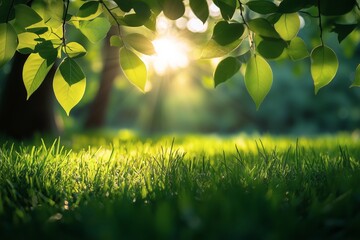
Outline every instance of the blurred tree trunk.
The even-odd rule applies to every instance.
[[[119,61],[119,52],[117,48],[112,47],[109,45],[110,37],[115,34],[115,28],[112,28],[109,32],[105,40],[103,48],[103,68],[100,77],[100,84],[99,89],[93,101],[90,106],[88,116],[85,123],[85,128],[99,128],[103,126],[105,122],[106,118],[106,114],[110,96],[114,81],[116,77],[119,73],[120,66]]]
[[[55,67],[52,68],[46,77],[44,81],[37,91],[35,91],[28,101],[26,100],[27,94],[23,83],[22,74],[22,68],[28,56],[16,52],[13,61],[11,70],[6,81],[6,83],[1,96],[0,115],[0,134],[18,139],[22,139],[31,137],[36,133],[52,133],[57,130],[53,108],[53,100],[52,81],[55,71]]]

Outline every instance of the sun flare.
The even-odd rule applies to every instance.
[[[152,63],[156,72],[161,75],[165,73],[168,70],[173,70],[186,67],[189,63],[188,50],[188,46],[184,42],[179,39],[172,36],[164,36],[154,40],[153,43],[156,53],[154,56]]]

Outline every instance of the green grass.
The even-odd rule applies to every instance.
[[[97,135],[76,135],[62,139],[45,141],[35,140],[31,143],[19,143],[3,142],[0,151],[0,239],[142,239],[309,239],[356,239],[360,237],[360,138],[349,135],[324,136],[298,139],[281,137],[236,135],[224,137],[211,135],[141,138],[130,132],[123,131],[118,134],[105,137]]]

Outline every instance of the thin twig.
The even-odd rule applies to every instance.
[[[246,28],[248,32],[248,36],[250,44],[250,48],[255,48],[255,45],[253,40],[252,33],[249,26],[246,21],[243,13],[243,5],[240,0],[238,0],[238,2],[240,6],[240,15],[244,24],[245,24]]]
[[[66,44],[65,32],[66,30],[65,28],[66,24],[66,20],[68,12],[69,6],[69,0],[63,0],[64,6],[63,19],[62,30],[63,34],[62,39],[63,45],[65,48]]]
[[[324,46],[323,37],[323,33],[322,22],[321,13],[321,9],[320,0],[316,1],[318,2],[318,13],[319,25],[320,35],[321,45]]]
[[[109,7],[101,0],[100,2],[105,8],[114,20],[116,22],[119,35],[120,37],[121,35],[121,33],[120,24],[112,12],[110,8],[109,10]]]

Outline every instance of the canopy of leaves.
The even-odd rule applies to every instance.
[[[287,59],[295,61],[305,60],[310,56],[311,64],[310,69],[316,91],[330,83],[336,74],[339,63],[335,53],[326,43],[323,32],[332,32],[337,35],[339,44],[354,32],[359,32],[360,8],[357,0],[301,0],[251,0],[247,1],[227,0],[192,0],[188,1],[178,0],[153,0],[77,1],[38,0],[32,1],[19,0],[15,1],[0,1],[0,68],[10,61],[16,51],[30,55],[23,69],[24,84],[29,97],[42,83],[46,75],[57,59],[62,63],[58,65],[53,84],[56,98],[67,113],[81,100],[85,90],[86,78],[80,67],[74,59],[83,57],[87,52],[87,46],[71,38],[66,30],[69,26],[87,39],[91,43],[98,44],[106,37],[112,26],[118,30],[110,39],[110,45],[120,53],[120,66],[128,80],[144,92],[147,78],[147,67],[140,54],[152,55],[156,52],[150,37],[155,34],[140,34],[146,28],[152,32],[156,30],[156,19],[160,14],[172,20],[189,18],[189,12],[203,23],[208,22],[210,34],[204,33],[210,38],[202,47],[201,58],[206,59],[223,57],[218,62],[214,75],[215,86],[225,82],[237,73],[244,75],[246,88],[258,108],[271,88],[272,78],[271,65],[267,62]],[[317,46],[300,34],[305,29],[312,27],[317,26],[317,39],[313,42],[321,42]],[[210,13],[210,3],[219,8],[220,16],[213,19]],[[359,67],[356,68],[355,80],[351,86],[359,86]],[[245,74],[239,70],[242,63],[246,68]],[[133,32],[129,29],[140,28]]]

